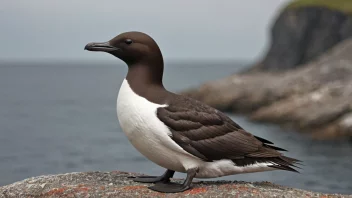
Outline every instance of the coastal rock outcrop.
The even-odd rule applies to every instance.
[[[232,112],[237,112],[249,114],[252,119],[259,121],[266,121],[278,123],[291,126],[302,130],[312,132],[313,136],[317,138],[324,139],[346,136],[352,136],[352,38],[339,44],[321,56],[316,60],[311,62],[296,69],[280,73],[262,72],[235,74],[226,78],[206,83],[197,88],[187,90],[182,93],[220,109]]]
[[[254,182],[254,183],[234,181],[199,181],[193,183],[193,188],[181,193],[169,194],[165,194],[152,191],[147,188],[148,184],[137,183],[128,178],[130,176],[135,176],[139,174],[116,171],[110,172],[92,172],[72,173],[34,177],[5,186],[0,187],[0,198],[37,197],[45,198],[47,197],[54,198],[75,197],[73,198],[88,197],[94,198],[133,197],[208,197],[261,197],[259,198],[270,197],[297,198],[304,197],[320,198],[324,197],[339,198],[352,198],[352,195],[326,194],[284,187],[267,182]],[[181,180],[175,180],[177,182]]]
[[[296,5],[293,9],[285,8],[272,29],[272,37],[273,43],[264,59],[254,66],[247,70],[221,79],[205,83],[198,87],[186,90],[180,93],[187,95],[224,111],[247,114],[252,120],[271,122],[299,129],[299,131],[308,132],[316,139],[329,139],[341,137],[352,137],[352,38],[348,38],[352,35],[352,17],[336,9],[331,9],[327,6],[321,7],[300,7]],[[346,1],[344,5],[352,7],[352,1]],[[297,0],[296,2],[311,2],[311,0]],[[313,2],[328,2],[324,0],[316,0]],[[338,0],[339,4],[345,0]]]
[[[299,3],[309,2],[313,0],[300,0],[293,3],[283,10],[271,28],[271,45],[263,59],[253,67],[249,69],[250,72],[255,71],[281,71],[299,67],[313,60],[340,42],[352,36],[352,16],[344,10],[339,10],[331,5],[327,4],[323,4],[319,6],[318,2],[328,2],[325,0],[318,0],[315,6],[299,6]],[[352,2],[344,0],[337,0],[341,5],[352,6]]]

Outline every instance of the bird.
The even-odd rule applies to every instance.
[[[247,131],[221,111],[202,102],[186,96],[168,91],[163,85],[164,61],[160,48],[154,39],[146,33],[135,31],[121,33],[107,42],[93,42],[86,45],[84,50],[108,53],[121,60],[128,66],[128,72],[122,83],[118,93],[116,105],[118,121],[129,142],[143,155],[148,159],[167,170],[160,176],[140,176],[132,178],[135,182],[154,183],[149,189],[165,193],[174,193],[186,191],[191,188],[193,178],[215,178],[228,175],[276,170],[281,170],[297,172],[298,164],[302,161],[282,155],[281,151],[288,151],[278,147],[270,141],[254,135]],[[175,172],[187,173],[183,183],[170,182]]]

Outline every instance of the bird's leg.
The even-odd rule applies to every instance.
[[[163,175],[159,176],[145,176],[129,177],[134,179],[132,180],[136,182],[147,183],[154,183],[159,182],[166,183],[170,182],[170,178],[172,178],[175,172],[176,171],[170,170],[168,169]]]
[[[158,183],[153,186],[148,187],[149,189],[160,192],[167,193],[173,193],[182,192],[189,189],[193,179],[197,173],[198,172],[198,168],[193,168],[195,169],[191,169],[187,170],[187,176],[183,184],[171,183]]]

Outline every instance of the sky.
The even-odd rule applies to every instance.
[[[213,0],[181,0],[173,1],[157,0],[139,1],[105,0],[101,1],[93,0],[62,0],[58,1],[48,0],[0,0],[0,59],[32,60],[49,59],[78,60],[105,60],[107,56],[99,56],[83,50],[85,45],[90,42],[107,41],[120,33],[128,31],[139,31],[147,33],[157,41],[165,59],[225,59],[252,60],[261,57],[267,48],[269,41],[269,29],[281,8],[286,4],[288,0],[224,0],[217,1]]]

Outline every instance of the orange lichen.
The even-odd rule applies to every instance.
[[[200,187],[202,188],[194,188],[188,191],[185,191],[185,193],[193,195],[196,194],[204,193],[208,190],[204,187]]]
[[[250,189],[248,187],[240,186],[233,185],[233,189],[234,188],[240,191],[247,191]]]
[[[125,186],[127,187],[123,187],[122,190],[135,190],[139,189],[146,188],[145,186]]]
[[[73,191],[79,192],[83,192],[81,191],[85,192],[89,191],[89,188],[85,187],[78,187],[73,189],[75,190]]]
[[[220,185],[219,188],[230,189],[234,187],[232,184],[222,184],[224,185]]]
[[[105,190],[105,188],[106,187],[102,186],[101,185],[100,190]]]
[[[46,193],[44,194],[48,196],[57,195],[61,195],[68,189],[65,187],[61,188],[56,188],[51,190]]]
[[[152,192],[148,194],[155,196],[156,197],[164,197],[167,195],[164,193],[156,192],[154,191],[150,191]]]

